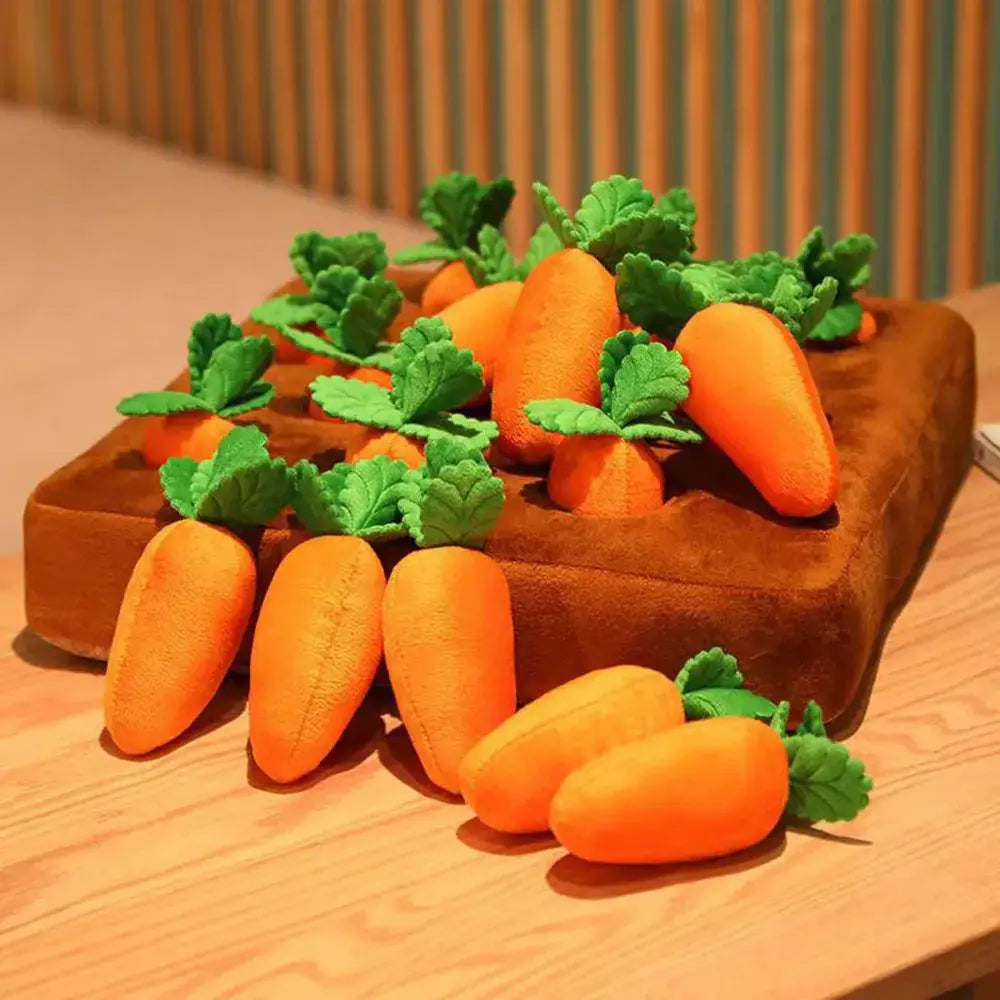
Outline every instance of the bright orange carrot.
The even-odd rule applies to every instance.
[[[449,262],[432,276],[425,287],[421,297],[421,310],[424,316],[435,315],[461,298],[476,291],[477,287],[464,262],[460,260]]]
[[[334,747],[371,685],[382,654],[381,605],[386,580],[379,560],[369,543],[351,536],[323,536],[310,539],[292,550],[279,565],[263,601],[254,635],[250,666],[250,742],[255,761],[268,776],[278,782],[291,782],[315,769]]]
[[[557,439],[555,435],[529,423],[523,405],[533,400],[558,397],[598,406],[601,399],[597,371],[604,342],[618,331],[619,314],[614,279],[597,259],[575,248],[558,251],[540,262],[529,274],[509,322],[506,349],[497,357],[492,398],[492,415],[500,429],[499,446],[510,457],[533,464],[550,460]]]
[[[392,343],[399,342],[402,332],[424,314],[421,306],[417,303],[404,299],[396,316],[390,325],[382,335],[383,340]]]
[[[459,780],[464,798],[484,823],[500,831],[515,833],[543,831],[548,828],[549,806],[558,788],[571,772],[613,747],[680,725],[685,720],[681,696],[673,682],[658,672],[640,666],[622,665],[588,673],[548,692],[520,710],[477,743],[462,761]]]
[[[408,555],[393,569],[385,594],[383,617],[386,665],[401,718],[428,777],[437,785],[454,793],[459,790],[459,764],[475,743],[511,716],[516,708],[513,623],[507,582],[500,566],[482,552],[453,546],[424,549]]]
[[[615,748],[585,764],[566,778],[551,803],[550,825],[558,840],[572,853],[585,860],[614,863],[671,863],[716,857],[742,850],[763,840],[778,823],[789,796],[789,774],[785,747],[778,733],[760,721],[738,717],[722,717],[689,723]]]
[[[262,327],[262,332],[267,336],[274,346],[274,362],[282,364],[300,364],[306,362],[309,356],[307,352],[293,344],[276,329],[268,327]]]
[[[146,546],[128,583],[110,649],[105,690],[105,725],[116,746],[127,754],[144,754],[180,736],[207,706],[217,690],[238,651],[252,611],[257,581],[253,557],[247,545],[226,529],[193,520],[182,520],[163,527]]]
[[[787,328],[769,312],[735,303],[718,303],[699,312],[683,327],[675,345],[690,373],[690,393],[682,407],[735,463],[777,513],[792,517],[812,517],[825,512],[835,501],[839,483],[839,464],[832,434],[804,355]]]
[[[235,426],[231,421],[210,413],[196,411],[189,413],[180,413],[157,417],[148,417],[143,437],[142,452],[147,465],[156,468],[172,457],[188,457],[200,461],[210,458],[220,442]]]
[[[873,314],[867,310],[863,310],[859,329],[847,339],[850,343],[860,344],[867,343],[876,337],[878,333],[877,323]]]
[[[359,427],[346,450],[345,461],[351,463],[382,455],[392,459],[404,461],[411,469],[418,469],[424,462],[424,441],[391,431],[365,427]],[[338,419],[328,417],[324,419],[331,420]]]

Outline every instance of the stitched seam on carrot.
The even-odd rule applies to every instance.
[[[519,734],[518,741],[526,740],[540,731],[557,725],[565,719],[607,701],[607,694],[603,697],[593,699],[585,703],[575,705],[569,710],[558,716],[554,716]],[[471,777],[473,782],[489,765],[507,750],[511,743],[506,743],[495,751],[483,761]],[[645,678],[636,678],[615,693],[615,697],[631,692],[633,688],[645,682]]]

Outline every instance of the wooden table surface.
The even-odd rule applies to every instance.
[[[272,789],[248,763],[244,683],[229,679],[193,737],[150,760],[130,761],[117,756],[101,732],[102,674],[97,666],[53,650],[23,630],[20,559],[0,557],[0,996],[6,998],[249,998],[644,997],[715,998],[927,997],[1000,970],[1000,531],[1000,485],[972,470],[915,593],[889,636],[867,718],[850,743],[878,781],[871,808],[850,826],[778,832],[757,849],[732,859],[683,867],[638,869],[592,867],[568,857],[550,839],[500,837],[481,826],[464,807],[427,786],[405,738],[371,701],[319,773],[290,791]],[[957,301],[979,330],[982,419],[1000,420],[1000,286]],[[1000,997],[1000,979],[982,984],[981,996]],[[124,332],[108,329],[106,347],[124,342]],[[22,371],[39,360],[23,345]]]

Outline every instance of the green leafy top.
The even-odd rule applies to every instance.
[[[874,239],[866,234],[852,234],[826,247],[822,226],[817,226],[812,229],[803,242],[797,258],[807,280],[815,287],[830,279],[837,281],[837,294],[830,309],[809,333],[808,339],[816,341],[833,341],[849,336],[858,330],[861,320],[861,308],[854,295],[867,284],[871,274],[870,261],[876,246]]]
[[[160,469],[161,484],[167,501],[183,517],[231,525],[259,525],[267,523],[291,501],[293,476],[283,459],[272,459],[267,451],[265,435],[258,428],[249,425],[236,427],[223,438],[212,458],[201,462],[188,458],[170,458]]]
[[[327,236],[313,230],[298,233],[294,238],[289,253],[291,261],[296,272],[311,289],[318,274],[332,266],[351,266],[366,279],[384,273],[388,262],[385,244],[374,231],[363,231],[337,236]]]
[[[701,310],[718,302],[733,302],[762,308],[776,316],[800,342],[806,338],[830,308],[837,290],[837,282],[831,276],[811,285],[799,263],[774,252],[768,252],[733,261],[696,261],[685,264],[667,264],[644,253],[629,253],[624,256],[616,269],[616,288],[620,308],[633,321],[662,336],[673,339],[688,320]]]
[[[693,244],[692,227],[694,212],[689,198],[680,188],[657,201],[638,179],[617,174],[593,184],[573,217],[561,206],[546,185],[536,181],[533,189],[544,219],[563,247],[577,247],[594,256],[612,273],[626,253],[642,252],[661,262],[688,261]]]
[[[446,411],[462,406],[480,394],[484,387],[482,368],[474,359],[470,350],[457,348],[452,341],[450,328],[439,318],[422,318],[404,332],[392,359],[392,389],[388,390],[374,384],[335,376],[319,376],[310,386],[313,400],[329,415],[348,421],[396,431],[404,435],[431,440],[442,435],[463,438],[481,451],[498,435],[497,424]]]
[[[241,328],[226,314],[207,314],[193,325],[188,342],[188,366],[191,390],[187,392],[170,390],[143,392],[122,399],[117,406],[118,413],[129,416],[169,415],[190,412],[212,413],[226,418],[267,406],[275,394],[273,384],[259,380],[273,359],[273,346],[266,336],[244,337]]]
[[[735,657],[717,646],[698,653],[687,660],[674,681],[681,693],[686,718],[692,720],[724,716],[739,716],[767,720],[773,716],[776,707],[773,702],[744,688],[744,679]]]
[[[446,436],[429,440],[425,452],[425,466],[409,477],[403,485],[399,506],[403,513],[403,524],[419,547],[451,545],[481,548],[491,533],[502,511],[505,497],[502,481],[494,474],[480,451],[467,442]]]
[[[398,264],[409,264],[431,261],[452,261],[460,259],[463,247],[478,251],[480,233],[484,226],[499,227],[507,213],[515,193],[514,183],[508,178],[501,176],[482,185],[472,174],[453,172],[439,177],[424,188],[418,203],[420,217],[438,234],[435,239],[400,251],[394,258]]]
[[[461,258],[478,287],[508,281],[523,281],[534,267],[547,257],[561,249],[563,245],[548,223],[542,223],[529,240],[528,249],[519,264],[515,259],[505,239],[495,227],[487,225],[480,230],[477,250],[467,246],[461,249]]]
[[[682,414],[673,412],[688,396],[689,372],[678,353],[652,341],[645,331],[624,330],[605,342],[599,366],[602,400],[600,408],[568,399],[549,399],[530,402],[523,408],[530,421],[548,431],[566,435],[614,435],[628,440],[651,439],[682,443],[696,443],[703,440],[701,433]]]
[[[407,533],[403,525],[399,502],[410,471],[405,462],[379,456],[354,463],[341,463],[321,474],[313,463],[303,459],[291,470],[294,486],[291,504],[297,516],[307,530],[314,534],[349,534],[375,541],[404,537]]]
[[[318,274],[313,282],[312,299],[315,307],[320,309],[318,322],[323,329],[322,335],[285,325],[280,326],[281,333],[296,346],[312,354],[333,358],[354,366],[370,366],[389,370],[394,346],[381,339],[399,311],[404,297],[396,284],[379,274],[368,278],[353,266],[333,265]]]

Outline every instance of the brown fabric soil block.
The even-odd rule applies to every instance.
[[[611,521],[579,518],[552,508],[538,474],[504,469],[509,503],[487,550],[501,562],[509,580],[515,618],[520,698],[529,699],[584,671],[620,663],[642,664],[674,675],[686,657],[707,646],[720,645],[737,655],[749,686],[775,699],[788,697],[796,712],[815,697],[840,731],[861,712],[886,630],[906,597],[969,463],[975,387],[972,331],[961,318],[940,305],[870,300],[883,333],[862,347],[808,352],[841,455],[842,483],[836,510],[813,522],[790,522],[775,516],[733,466],[710,446],[663,454],[669,497],[662,509],[647,518]],[[108,650],[125,584],[146,542],[174,513],[163,503],[156,472],[144,467],[139,451],[142,419],[130,419],[36,488],[24,514],[27,623],[44,638],[72,652],[102,659]],[[275,366],[269,376],[279,384],[279,398],[255,420],[270,436],[273,451],[293,461],[309,456],[325,468],[338,459],[349,429],[309,419],[304,392],[315,371],[303,366]],[[264,589],[282,555],[306,536],[284,514],[274,526],[247,535],[260,555],[260,591]],[[396,542],[382,552],[391,565],[407,547]]]

